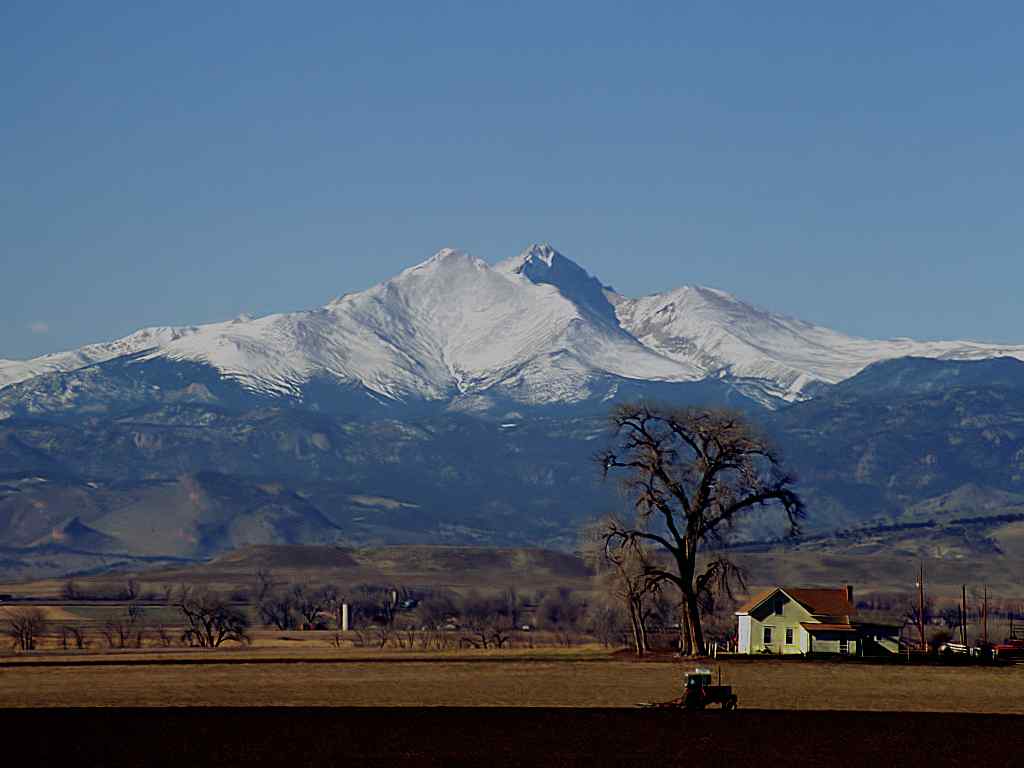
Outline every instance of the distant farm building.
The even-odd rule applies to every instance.
[[[756,595],[736,611],[738,626],[738,652],[748,654],[827,654],[857,656],[875,656],[896,653],[899,647],[899,627],[857,621],[852,586],[834,589],[774,587]]]

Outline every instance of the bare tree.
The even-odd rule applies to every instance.
[[[650,600],[660,589],[660,581],[648,578],[648,570],[652,565],[652,554],[649,546],[642,539],[607,535],[608,531],[624,530],[625,526],[613,516],[584,529],[582,547],[584,560],[593,568],[598,591],[621,603],[629,620],[633,647],[636,655],[641,656],[648,650],[646,618]]]
[[[921,650],[927,650],[927,635],[928,627],[932,624],[936,614],[935,604],[931,597],[925,597],[922,604],[917,595],[906,597],[904,603],[903,618],[904,626],[910,626],[919,636],[919,646]],[[923,606],[923,614],[921,610]]]
[[[268,626],[273,626],[280,630],[287,630],[294,629],[296,624],[294,610],[294,597],[290,592],[278,591],[272,591],[264,596],[258,605],[258,611],[262,622]]]
[[[310,628],[316,628],[320,614],[329,608],[334,597],[334,593],[324,588],[316,589],[308,585],[297,584],[292,587],[293,604],[296,610],[304,620],[304,624]]]
[[[133,578],[126,579],[126,581],[122,591],[123,598],[129,601],[136,601],[140,596],[140,586],[138,581]]]
[[[636,519],[632,525],[618,525],[613,519],[602,535],[613,549],[639,540],[662,549],[672,558],[670,567],[652,561],[644,566],[645,577],[653,584],[673,583],[679,590],[683,607],[680,643],[689,655],[700,655],[705,647],[701,619],[702,608],[717,590],[731,594],[731,586],[741,574],[722,554],[707,559],[698,574],[698,560],[704,548],[720,543],[739,516],[758,506],[781,504],[794,534],[805,511],[802,501],[790,487],[796,480],[781,470],[779,457],[769,444],[737,413],[713,410],[660,408],[641,403],[620,405],[612,413],[613,446],[596,457],[604,475],[617,474],[635,509]]]
[[[425,648],[432,645],[439,650],[448,646],[451,639],[447,629],[459,612],[454,596],[447,592],[433,592],[420,601],[415,610],[415,619],[421,631],[420,644]]]
[[[510,586],[503,591],[502,598],[506,605],[507,614],[514,629],[518,629],[521,625],[522,608],[523,602],[514,586]]]
[[[602,601],[593,607],[590,613],[591,625],[591,630],[596,639],[606,648],[619,644],[624,634],[623,615],[622,605],[616,601]]]
[[[444,627],[458,612],[456,601],[451,593],[445,592],[434,592],[421,600],[416,609],[416,620],[424,627],[432,629]]]
[[[2,632],[11,639],[13,647],[17,650],[26,651],[31,651],[36,649],[38,639],[45,629],[45,614],[38,608],[27,608],[6,611],[4,617],[5,626]]]
[[[375,623],[367,634],[368,637],[372,637],[374,645],[379,648],[383,648],[392,640],[394,633],[391,625],[380,623]]]
[[[76,583],[73,579],[69,579],[62,585],[61,594],[62,599],[70,601],[80,599],[81,595],[81,591]]]
[[[232,641],[244,644],[250,641],[248,634],[249,621],[244,612],[232,606],[220,596],[207,590],[196,590],[184,585],[178,591],[178,607],[185,619],[185,628],[181,638],[188,644],[206,648],[219,648],[224,642]]]
[[[488,597],[472,591],[464,597],[461,603],[460,614],[463,629],[469,633],[464,639],[467,644],[484,649],[491,647],[500,648],[511,642],[512,619],[506,595]]]
[[[110,648],[127,648],[132,647],[141,648],[146,630],[143,606],[137,602],[131,602],[126,606],[124,611],[108,619],[101,628],[100,632]]]
[[[572,594],[572,590],[565,588],[559,588],[556,593],[546,595],[537,606],[537,617],[539,626],[554,632],[560,644],[568,647],[572,642],[573,637],[578,633],[586,613],[586,606]]]
[[[274,582],[272,572],[267,569],[257,569],[255,576],[256,576],[254,594],[256,604],[259,605],[268,597],[274,588]]]
[[[400,597],[406,591],[395,587],[388,587],[370,584],[360,584],[353,589],[357,598],[353,601],[352,608],[353,618],[363,622],[393,627],[399,609]]]
[[[81,649],[85,648],[87,643],[84,631],[82,627],[78,625],[62,625],[60,632],[61,648],[66,649],[73,647],[77,649]]]

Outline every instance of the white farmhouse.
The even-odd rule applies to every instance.
[[[837,589],[774,587],[758,594],[737,610],[739,653],[797,654],[882,655],[898,652],[899,627],[856,622],[852,585]]]

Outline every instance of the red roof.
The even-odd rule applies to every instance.
[[[737,609],[737,613],[746,613],[755,608],[776,592],[780,588],[774,587],[769,589],[761,591],[755,595]]]
[[[780,589],[803,606],[811,615],[820,616],[850,617],[856,613],[855,607],[848,599],[847,588],[805,588],[775,587],[760,592],[736,610],[740,613],[747,613],[762,603]]]
[[[842,616],[853,616],[856,612],[855,606],[848,600],[847,589],[845,587],[836,589],[820,589],[784,588],[785,592],[799,602],[813,615]]]

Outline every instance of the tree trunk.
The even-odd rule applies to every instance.
[[[686,616],[685,622],[687,633],[687,655],[693,657],[701,656],[704,652],[704,643],[699,606],[696,595],[691,592],[684,594],[684,608]]]
[[[638,657],[643,656],[646,650],[646,643],[643,631],[642,622],[632,598],[628,602],[628,610],[633,636],[635,652]]]
[[[678,623],[678,645],[680,655],[693,655],[690,653],[689,620],[685,600],[679,604]]]
[[[704,654],[704,642],[698,596],[694,586],[696,566],[696,545],[688,540],[680,542],[680,547],[673,551],[680,579],[678,583],[682,598],[682,615],[680,621],[680,631],[685,633],[685,637],[681,637],[681,652],[683,652],[683,642],[685,638],[685,654],[690,657],[698,657]]]
[[[637,617],[639,629],[642,650],[645,654],[649,649],[646,627],[643,616],[642,608],[638,606],[637,613]]]

